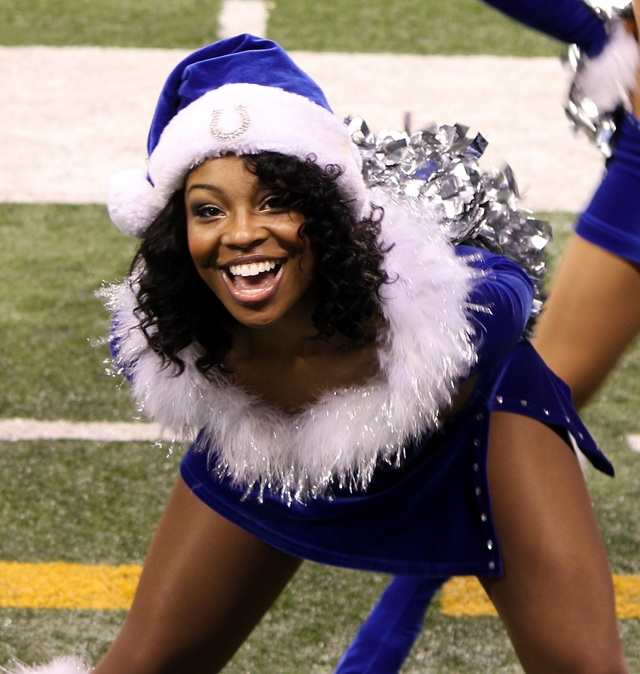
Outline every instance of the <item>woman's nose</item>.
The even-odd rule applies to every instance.
[[[221,242],[225,245],[232,247],[250,248],[264,241],[268,236],[268,230],[262,225],[260,217],[256,214],[251,212],[240,212],[235,214],[228,218],[223,236]]]

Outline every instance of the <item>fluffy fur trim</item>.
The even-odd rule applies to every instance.
[[[47,664],[39,666],[28,667],[17,663],[14,668],[7,670],[8,674],[76,674],[89,673],[91,670],[83,661],[74,657],[59,657]]]
[[[467,374],[475,359],[465,307],[474,272],[456,255],[441,233],[434,208],[403,196],[401,203],[389,194],[376,189],[371,201],[384,207],[382,244],[393,246],[385,257],[386,269],[392,282],[384,287],[383,311],[389,328],[381,338],[378,352],[382,376],[367,387],[331,392],[296,416],[287,416],[220,378],[213,382],[203,377],[194,366],[198,353],[194,344],[181,354],[187,369],[178,377],[171,367],[163,369],[160,359],[147,346],[133,311],[137,303],[130,284],[111,289],[111,304],[115,313],[116,367],[132,381],[134,397],[145,414],[173,429],[180,438],[192,438],[202,428],[201,447],[209,442],[211,469],[250,490],[279,489],[284,497],[300,499],[324,493],[334,478],[343,486],[357,490],[367,486],[379,459],[394,464],[402,460],[407,442],[436,427],[440,410],[448,404],[456,381]]]
[[[304,160],[312,154],[319,166],[336,165],[344,169],[339,181],[345,198],[353,201],[356,217],[360,217],[366,204],[366,191],[361,174],[361,159],[357,148],[351,140],[346,126],[337,116],[302,96],[271,87],[241,83],[229,84],[205,94],[182,110],[169,122],[148,161],[149,190],[142,188],[137,174],[126,172],[115,176],[109,189],[107,206],[115,225],[126,233],[140,236],[176,190],[182,186],[187,172],[207,159],[227,154],[253,154],[263,151],[275,151]]]
[[[578,73],[576,77],[576,84],[584,95],[593,101],[600,111],[612,111],[621,103],[627,105],[629,100],[629,92],[634,88],[639,57],[638,52],[638,44],[634,37],[628,33],[621,22],[611,23],[611,34],[609,40],[600,54],[594,58],[584,57],[584,66]]]

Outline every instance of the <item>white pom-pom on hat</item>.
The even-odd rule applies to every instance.
[[[121,171],[111,176],[108,184],[107,195],[107,207],[109,215],[114,224],[124,233],[134,237],[141,238],[147,228],[163,208],[164,204],[142,170],[136,168]]]

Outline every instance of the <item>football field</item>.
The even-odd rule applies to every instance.
[[[110,225],[101,199],[109,172],[141,164],[152,107],[163,78],[185,52],[212,41],[243,8],[215,1],[177,0],[2,0],[0,8],[0,355],[0,669],[14,658],[29,663],[72,652],[96,661],[114,638],[125,615],[152,534],[177,473],[182,446],[145,435],[102,435],[98,424],[74,436],[75,422],[130,422],[137,416],[125,385],[106,375],[108,316],[94,295],[103,283],[119,281],[126,273],[136,245]],[[557,261],[577,210],[584,204],[600,171],[601,159],[565,126],[558,97],[564,78],[556,62],[561,46],[508,21],[476,0],[323,0],[276,0],[264,6],[267,36],[280,42],[324,85],[339,114],[361,114],[375,127],[400,126],[407,111],[415,125],[430,120],[467,124],[487,136],[495,163],[511,160],[523,188],[525,204],[554,225],[553,259]],[[226,670],[230,674],[328,674],[387,581],[384,576],[306,564]],[[640,350],[633,347],[583,417],[617,470],[614,481],[588,469],[587,479],[615,575],[620,629],[632,673],[640,670],[640,454],[631,450],[626,436],[640,433]],[[402,672],[431,674],[522,672],[503,629],[472,585],[458,579],[432,604],[424,630]],[[56,436],[3,435],[3,424],[15,419],[71,422]],[[244,21],[256,21],[255,5]]]

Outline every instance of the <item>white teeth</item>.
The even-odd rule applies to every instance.
[[[277,262],[273,260],[263,261],[256,263],[232,265],[228,268],[232,275],[245,277],[254,276],[264,272],[273,270],[277,266]]]

